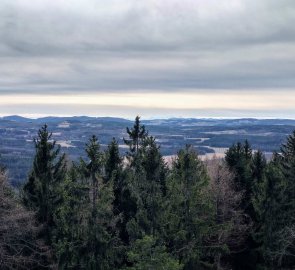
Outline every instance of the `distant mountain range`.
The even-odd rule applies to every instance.
[[[24,122],[47,123],[63,121],[77,121],[81,122],[94,121],[98,119],[101,121],[110,121],[115,122],[113,121],[126,122],[130,122],[130,120],[122,119],[124,118],[106,117],[95,117],[83,116],[63,117],[58,117],[52,116],[37,118],[28,118],[16,115],[10,115],[12,116],[8,116],[0,117],[0,120],[5,120],[19,122]]]
[[[245,118],[230,119],[224,118],[170,118],[164,119],[156,119],[146,120],[142,119],[142,122],[146,124],[158,124],[156,123],[165,124],[196,124],[200,125],[204,124],[209,125],[256,125],[295,125],[295,119],[267,119]],[[91,122],[95,121],[104,122],[123,122],[128,123],[132,122],[132,120],[116,117],[97,117],[83,116],[61,117],[52,116],[37,118],[30,118],[24,117],[17,115],[12,115],[10,116],[6,116],[0,117],[0,120],[5,120],[19,122],[51,123],[53,122],[68,121]]]

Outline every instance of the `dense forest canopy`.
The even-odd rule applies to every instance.
[[[98,139],[94,134],[85,146],[85,157],[73,163],[60,149],[46,125],[40,128],[35,141],[35,155],[31,170],[24,185],[16,192],[8,185],[5,167],[0,169],[0,264],[2,269],[132,269],[136,270],[187,269],[238,269],[295,269],[295,132],[288,137],[278,153],[274,153],[269,163],[262,152],[252,150],[249,141],[235,143],[228,150],[224,159],[200,160],[195,150],[189,145],[180,150],[170,166],[165,163],[155,139],[140,122],[140,118],[136,117],[134,126],[126,129],[128,136],[124,141],[128,149],[125,155],[121,156],[116,138],[112,139],[106,150],[102,150]]]

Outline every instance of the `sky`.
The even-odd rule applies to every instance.
[[[9,115],[16,114],[33,117],[49,115],[68,115],[111,116],[130,118],[139,115],[148,118],[187,117],[210,117],[233,118],[247,117],[266,118],[295,118],[295,0],[108,0],[0,0],[0,115]]]

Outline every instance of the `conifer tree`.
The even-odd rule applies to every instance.
[[[74,165],[69,171],[65,179],[59,188],[60,200],[57,208],[54,213],[54,220],[56,225],[53,231],[53,245],[57,261],[58,269],[82,269],[83,263],[82,253],[87,235],[87,222],[89,202],[89,187],[82,181],[77,167]]]
[[[265,157],[263,153],[260,151],[256,151],[253,156],[252,163],[252,178],[254,182],[254,183],[258,183],[263,182],[263,181],[265,177],[265,171],[267,166],[267,162]]]
[[[138,225],[135,221],[135,216],[138,212],[140,199],[139,187],[141,184],[142,179],[145,179],[145,174],[144,170],[142,166],[142,155],[145,141],[147,137],[148,133],[145,129],[145,126],[140,124],[140,118],[138,115],[135,119],[134,125],[131,129],[127,127],[126,130],[129,138],[125,139],[124,137],[124,142],[129,148],[127,155],[128,162],[124,171],[123,171],[119,189],[117,193],[116,199],[116,203],[117,207],[122,214],[122,218],[120,226],[120,235],[122,240],[125,244],[129,244],[132,237],[133,240],[140,236],[140,229],[133,227]]]
[[[118,146],[118,142],[113,138],[107,149],[105,153],[105,179],[106,181],[110,181],[112,179],[116,182],[122,168],[122,159],[120,156],[119,148]],[[115,182],[114,185],[116,186]]]
[[[168,188],[167,197],[168,195],[166,218],[166,230],[168,246],[170,250],[179,261],[185,265],[184,269],[200,269],[205,255],[205,251],[203,239],[209,235],[213,214],[211,210],[210,201],[206,191],[208,184],[208,177],[204,166],[198,157],[196,153],[189,145],[183,150],[179,151],[176,159],[173,164],[172,171],[167,184]]]
[[[88,160],[84,161],[83,159],[79,160],[81,161],[81,170],[85,177],[86,177],[87,181],[90,181],[89,186],[90,195],[92,204],[93,211],[96,207],[98,196],[99,183],[103,176],[102,174],[103,166],[103,155],[100,151],[100,146],[98,140],[95,135],[93,135],[86,146],[85,150],[87,155]]]
[[[252,178],[251,199],[251,213],[250,210],[248,212],[254,222],[258,223],[257,219],[255,206],[253,206],[253,205],[257,199],[261,197],[265,191],[265,187],[267,179],[266,180],[267,167],[267,163],[266,159],[264,155],[261,151],[256,151],[253,156],[251,166]],[[259,223],[258,225],[257,223],[255,227],[259,227]]]
[[[120,155],[118,143],[113,137],[105,152],[101,150],[97,136],[92,136],[86,146],[86,157],[71,167],[48,131],[46,125],[41,128],[35,141],[36,153],[31,171],[22,191],[23,202],[32,212],[23,209],[12,190],[8,186],[4,172],[0,165],[0,224],[0,255],[0,269],[3,264],[5,269],[22,268],[40,269],[47,267],[52,253],[56,261],[51,262],[52,268],[65,269],[143,269],[168,269],[201,270],[208,269],[271,270],[294,269],[295,258],[295,132],[288,137],[280,152],[275,154],[269,163],[261,151],[253,152],[248,141],[234,144],[227,152],[224,161],[211,160],[203,163],[190,145],[179,151],[170,169],[165,163],[154,137],[150,137],[137,116],[133,128],[127,128],[128,138],[124,140],[128,148],[126,163]],[[35,212],[38,220],[33,219]]]
[[[266,268],[264,269],[276,269],[279,267],[277,253],[279,246],[280,239],[282,238],[281,231],[285,223],[285,219],[282,219],[284,212],[283,208],[284,194],[286,183],[282,172],[280,163],[275,157],[267,166],[265,173],[265,178],[257,184],[255,192],[254,192],[252,201],[254,206],[256,219],[256,229],[254,233],[254,238],[258,246],[258,251],[261,256],[260,264]]]
[[[248,141],[244,141],[246,142],[243,144],[239,142],[228,149],[226,153],[225,160],[229,168],[235,175],[235,180],[238,191],[245,191],[245,205],[249,201],[251,190],[252,179],[251,178],[251,169],[252,151]]]
[[[126,129],[129,135],[129,139],[125,141],[129,147],[127,155],[129,161],[124,171],[124,181],[121,199],[121,207],[123,215],[123,224],[122,222],[124,242],[133,248],[136,243],[143,241],[146,234],[154,238],[156,242],[156,246],[160,248],[159,236],[162,233],[163,221],[162,217],[164,208],[163,197],[166,190],[166,185],[165,183],[167,170],[158,145],[154,137],[149,137],[145,127],[140,124],[139,117],[136,117],[133,129]],[[127,242],[125,236],[128,235]]]
[[[235,176],[235,183],[238,191],[243,193],[243,197],[241,202],[240,209],[245,212],[249,221],[249,225],[252,229],[248,232],[248,236],[245,241],[243,251],[236,254],[234,259],[236,267],[240,269],[255,269],[257,263],[258,257],[256,249],[258,244],[253,239],[256,226],[257,225],[252,223],[255,222],[256,216],[253,204],[254,193],[259,193],[260,187],[258,183],[259,181],[263,181],[264,167],[264,157],[260,151],[253,155],[251,147],[247,140],[243,144],[239,142],[231,147],[229,149],[226,153],[225,160],[229,169]]]
[[[145,139],[144,146],[144,152],[142,164],[146,173],[146,176],[148,183],[152,184],[157,185],[157,188],[161,187],[160,188],[164,196],[166,192],[166,179],[167,169],[164,160],[160,151],[160,146],[157,145],[155,137],[149,136]]]
[[[121,158],[117,141],[116,141],[114,137],[111,142],[110,142],[106,151],[105,152],[105,171],[104,182],[107,183],[111,181],[113,185],[114,198],[113,207],[114,213],[115,215],[119,215],[121,213],[122,209],[121,200],[122,200],[124,185],[124,179],[123,166],[122,161],[123,163],[123,158]]]
[[[133,174],[134,183],[137,207],[137,212],[133,220],[128,224],[130,236],[134,239],[143,237],[146,234],[154,236],[159,235],[162,226],[163,200],[163,193],[165,190],[165,184],[166,170],[164,162],[159,149],[153,137],[148,137],[144,139],[144,144],[141,150],[141,155]]]
[[[155,239],[151,236],[144,236],[143,239],[139,239],[134,242],[130,250],[127,254],[128,260],[132,265],[126,269],[135,270],[163,270],[161,269],[178,270],[183,269],[183,265],[180,264],[177,259],[173,258],[167,251],[166,247],[163,245],[159,245]]]
[[[124,137],[124,143],[129,147],[129,151],[128,154],[129,158],[133,157],[134,158],[138,153],[140,149],[143,145],[145,139],[148,135],[148,133],[145,128],[145,126],[140,123],[140,117],[138,116],[136,116],[135,121],[133,128],[129,129],[127,126],[126,130],[129,137],[130,138],[126,139]]]
[[[23,188],[23,199],[26,206],[31,209],[37,212],[37,216],[39,221],[46,224],[48,226],[52,226],[54,209],[58,201],[58,195],[57,191],[58,185],[65,179],[66,170],[65,155],[60,155],[60,146],[57,146],[55,141],[51,140],[52,134],[48,130],[45,124],[38,132],[38,136],[35,140],[35,151],[36,151],[31,172],[28,179]]]
[[[115,230],[116,219],[114,215],[112,205],[114,200],[112,180],[106,183],[103,182],[103,175],[104,169],[103,162],[103,154],[100,150],[100,146],[96,136],[92,136],[88,143],[85,150],[87,155],[87,161],[81,159],[81,163],[80,167],[81,175],[86,180],[82,181],[88,186],[89,192],[89,204],[85,206],[85,211],[88,211],[85,221],[87,225],[85,230],[84,241],[82,252],[85,256],[81,258],[81,263],[85,269],[113,269],[117,257],[116,250],[117,252],[118,239]]]
[[[294,237],[290,237],[294,228],[295,220],[295,131],[290,135],[288,137],[286,143],[283,144],[281,148],[281,164],[282,172],[286,181],[286,186],[284,194],[284,198],[282,210],[283,210],[279,218],[284,221],[284,226],[280,232],[283,236],[280,242],[280,247],[277,251],[280,255],[278,256],[279,260],[279,264],[295,265],[295,241]]]

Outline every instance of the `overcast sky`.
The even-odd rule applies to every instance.
[[[18,114],[34,116],[43,115],[66,115],[121,116],[131,118],[137,114],[150,118],[180,116],[187,117],[274,117],[295,118],[295,0],[109,0],[0,0],[0,115]]]

